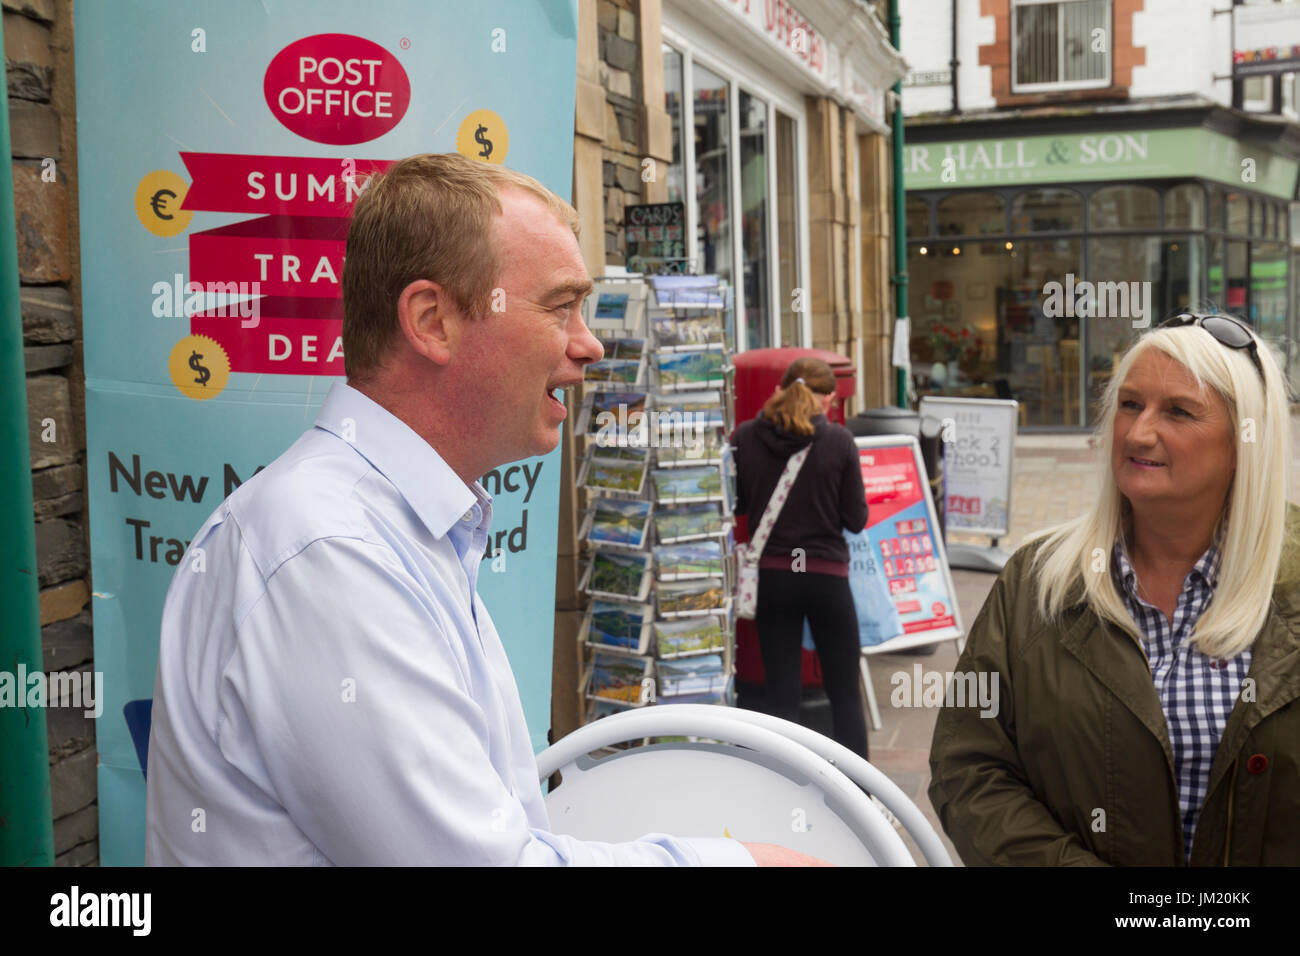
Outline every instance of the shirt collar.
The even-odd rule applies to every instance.
[[[1218,535],[1207,550],[1191,569],[1188,576],[1197,576],[1212,590],[1217,587],[1221,560],[1221,551],[1219,547],[1222,535]],[[1113,550],[1113,560],[1117,581],[1126,593],[1135,600],[1138,598],[1136,573],[1127,555],[1125,543],[1122,536],[1116,540]]]
[[[400,419],[361,392],[345,383],[334,383],[321,408],[314,425],[347,442],[392,484],[435,537],[442,537],[459,521],[479,507],[482,517],[474,524],[490,524],[492,499],[477,482],[467,485],[429,444]]]

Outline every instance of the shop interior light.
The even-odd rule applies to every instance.
[[[928,255],[928,248],[925,246],[920,246],[919,251],[920,255]]]
[[[951,253],[955,256],[960,255],[961,251],[960,246],[954,246]]]
[[[1014,243],[1008,240],[1005,244],[1005,249],[1008,251],[1012,250],[1014,246]]]

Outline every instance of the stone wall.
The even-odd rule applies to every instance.
[[[599,48],[599,78],[605,93],[605,141],[602,148],[602,164],[605,211],[605,261],[607,265],[624,265],[626,253],[622,228],[624,207],[642,202],[643,186],[641,177],[643,152],[641,148],[640,106],[643,101],[638,38],[638,6],[634,0],[598,0],[597,9]]]
[[[2,0],[22,315],[44,665],[47,671],[89,670],[93,668],[85,475],[84,375],[79,304],[72,8],[71,0]],[[98,863],[95,728],[78,708],[47,709],[56,865],[88,865]]]

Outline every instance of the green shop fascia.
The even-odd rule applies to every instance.
[[[1110,378],[1115,359],[1144,328],[1183,308],[1213,309],[1243,317],[1282,353],[1293,387],[1300,386],[1300,234],[1292,211],[1300,168],[1300,125],[1218,108],[1162,112],[1125,110],[1082,116],[908,123],[904,156],[912,369],[917,393],[1018,399],[1021,428],[1059,430],[1093,425],[1095,401]],[[954,139],[955,131],[979,130],[981,138]]]

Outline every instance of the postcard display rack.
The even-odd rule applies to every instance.
[[[587,322],[605,346],[605,359],[588,367],[582,405],[575,428],[585,445],[577,481],[586,498],[580,533],[585,553],[580,588],[590,599],[579,634],[586,658],[581,685],[586,722],[623,709],[672,702],[731,704],[734,648],[733,476],[728,438],[733,428],[730,291],[711,275],[602,278],[587,301]]]

